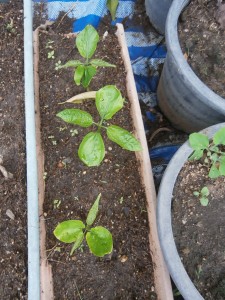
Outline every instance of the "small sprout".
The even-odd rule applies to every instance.
[[[115,65],[109,63],[101,59],[91,59],[95,52],[99,41],[99,35],[95,29],[92,25],[88,25],[77,35],[76,42],[76,46],[80,54],[85,60],[84,62],[77,60],[73,60],[69,61],[63,65],[58,65],[54,68],[57,70],[63,68],[70,68],[68,67],[74,68],[74,80],[75,84],[79,86],[81,84],[84,88],[88,87],[92,79],[97,72],[97,67],[115,67]]]
[[[50,40],[48,40],[48,42],[46,44],[46,48],[49,49],[53,49],[52,43],[53,45],[54,41]]]
[[[70,132],[72,137],[78,134],[78,130],[76,129],[71,129]]]
[[[198,265],[195,272],[198,279],[200,279],[200,276],[202,272],[202,266],[200,265]]]
[[[43,179],[46,180],[47,176],[47,172],[44,172],[43,175]]]
[[[13,20],[14,19],[10,18],[10,24],[9,22],[6,26],[6,30],[10,32],[11,33],[15,33],[15,31],[16,31],[14,27]]]
[[[56,252],[61,252],[61,247],[57,247],[53,250]]]
[[[56,140],[52,140],[52,143],[54,146],[57,145],[57,141]]]
[[[59,132],[61,132],[67,129],[67,126],[61,127],[61,126],[57,128],[59,128]]]
[[[119,203],[122,204],[124,200],[124,198],[122,196],[119,200]]]
[[[60,59],[59,61],[55,63],[55,70],[59,70],[62,66],[61,61]]]
[[[193,192],[193,195],[199,198],[200,202],[202,206],[207,206],[209,201],[208,199],[209,193],[209,191],[207,187],[203,187],[200,192],[196,191]]]
[[[53,49],[52,51],[48,52],[48,59],[54,59],[55,58],[54,53],[55,53]]]
[[[107,0],[107,7],[110,12],[112,19],[113,20],[115,20],[116,15],[116,11],[119,3],[119,0]]]
[[[61,200],[56,199],[54,200],[53,201],[54,209],[58,209],[60,207],[61,201]]]
[[[75,195],[74,200],[79,201],[79,197],[77,195],[76,197]]]
[[[55,136],[51,135],[47,137],[50,139],[54,139],[54,137]]]
[[[96,219],[99,208],[99,203],[101,195],[100,193],[88,213],[86,220],[86,224],[79,220],[70,220],[64,221],[58,224],[54,231],[55,237],[62,242],[67,243],[74,243],[71,250],[70,254],[71,256],[76,249],[84,250],[82,245],[84,238],[85,238],[90,250],[95,256],[102,257],[107,254],[111,253],[113,249],[113,239],[111,234],[105,227],[99,226],[94,227],[92,226]]]
[[[216,132],[211,141],[205,134],[199,133],[194,133],[190,134],[189,138],[189,142],[191,147],[194,151],[189,158],[189,160],[198,160],[203,159],[203,163],[208,167],[209,171],[208,176],[213,179],[217,178],[220,176],[225,176],[225,153],[224,149],[225,143],[225,126]]]

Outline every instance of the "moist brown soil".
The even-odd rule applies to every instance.
[[[189,64],[198,77],[211,89],[216,93],[225,99],[225,24],[219,23],[220,19],[219,18],[219,8],[218,4],[220,1],[212,0],[192,0],[181,16],[181,21],[179,25],[179,38],[181,46]],[[220,14],[225,19],[225,10]],[[222,2],[224,6],[224,1]]]
[[[187,162],[182,169],[178,177],[173,193],[173,230],[176,244],[181,258],[186,270],[194,284],[202,295],[207,300],[220,300],[225,299],[225,254],[224,250],[225,230],[225,221],[224,217],[225,211],[225,178],[221,177],[214,179],[208,178],[208,168],[199,162]],[[199,191],[206,186],[209,190],[209,204],[205,207],[201,205],[199,199],[193,195],[193,191]]]
[[[1,238],[0,251],[0,299],[27,299],[27,253],[26,226],[26,204],[25,159],[24,122],[23,58],[23,0],[11,1],[7,4],[0,4],[0,72],[1,76],[0,85],[0,154],[3,159],[2,166],[9,172],[13,174],[13,178],[5,178],[0,170],[0,200],[1,204],[0,215],[0,234]]]
[[[55,71],[55,63],[61,60],[63,63],[71,59],[80,59],[78,52],[74,45],[74,38],[66,38],[61,32],[65,32],[64,28],[55,24],[49,31],[40,33],[40,63],[39,67],[40,83],[40,101],[41,111],[42,141],[45,157],[45,191],[44,214],[47,230],[47,246],[48,260],[52,264],[55,299],[156,299],[157,297],[154,291],[153,268],[149,252],[148,231],[148,224],[144,191],[138,175],[139,165],[133,152],[126,151],[110,141],[104,136],[105,145],[107,152],[103,163],[98,167],[87,168],[80,160],[77,155],[78,147],[83,137],[90,130],[64,123],[55,115],[62,109],[75,106],[71,104],[60,105],[57,103],[64,101],[77,94],[86,91],[81,87],[77,87],[73,81],[73,73],[71,69]],[[73,256],[69,256],[71,246],[58,242],[53,234],[53,230],[60,221],[71,219],[80,219],[84,221],[92,204],[100,192],[102,193],[101,205],[98,217],[94,224],[103,226],[110,230],[113,236],[114,245],[112,254],[102,258],[97,258],[90,253],[85,243]],[[100,27],[100,36],[108,29],[109,34],[106,39],[99,42],[95,56],[116,65],[116,68],[99,68],[97,73],[90,86],[90,90],[96,90],[108,84],[115,84],[127,100],[126,87],[126,74],[120,54],[120,49],[111,28],[104,22]],[[114,116],[110,124],[115,124],[132,131],[129,102],[126,101],[124,108]],[[87,101],[75,107],[91,112],[94,117],[95,121],[99,121],[93,101]],[[52,45],[55,52],[54,59],[47,59],[48,52],[53,50],[45,47],[49,41],[53,41]],[[58,208],[54,207],[54,200],[60,200],[61,202]],[[78,133],[72,133],[76,129]]]

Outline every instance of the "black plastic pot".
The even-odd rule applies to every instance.
[[[184,131],[189,132],[198,131],[209,126],[225,121],[225,99],[216,94],[210,89],[198,78],[189,65],[184,57],[179,43],[178,36],[177,24],[179,16],[184,7],[189,3],[189,0],[174,0],[169,10],[166,23],[166,33],[167,55],[158,87],[157,93],[159,105],[162,111],[175,127]]]
[[[184,267],[179,256],[174,240],[172,228],[171,213],[172,195],[174,187],[178,174],[192,152],[193,151],[190,146],[188,142],[184,143],[175,154],[167,167],[162,179],[159,190],[157,202],[157,219],[158,233],[161,247],[168,270],[173,280],[181,294],[185,300],[202,300],[204,299],[197,290],[186,272]],[[225,123],[221,123],[200,131],[205,134],[209,137],[212,137],[216,131],[223,127],[225,127]]]
[[[164,34],[165,32],[165,26],[167,14],[170,6],[172,2],[172,0],[159,0],[161,1],[153,0],[145,0],[145,2],[146,12],[149,17],[150,21],[155,28],[159,33]]]

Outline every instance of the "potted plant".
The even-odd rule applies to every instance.
[[[35,34],[35,65],[37,120],[37,146],[39,173],[39,186],[41,241],[41,287],[43,299],[54,299],[53,283],[58,293],[75,293],[81,297],[84,292],[86,296],[94,290],[100,289],[102,298],[108,298],[110,293],[124,293],[124,288],[112,288],[120,283],[116,270],[121,267],[120,276],[127,276],[128,272],[124,273],[126,265],[133,260],[132,254],[128,252],[129,247],[141,249],[138,240],[135,246],[128,234],[132,231],[131,227],[135,217],[142,222],[142,218],[137,217],[137,213],[146,211],[149,217],[149,240],[151,256],[154,266],[154,286],[146,292],[154,298],[157,294],[158,299],[172,299],[172,294],[169,277],[163,261],[157,235],[155,211],[155,193],[147,146],[139,104],[122,25],[118,25],[116,34],[119,44],[105,32],[104,39],[108,39],[107,50],[103,38],[97,48],[102,56],[81,64],[79,57],[69,63],[72,69],[68,77],[57,74],[66,74],[62,67],[69,66],[58,61],[57,53],[60,46],[66,64],[68,60],[68,41],[72,35],[67,36],[44,33],[44,42],[38,39],[40,32],[40,27]],[[110,242],[105,251],[100,253],[93,248],[92,237],[99,225],[103,226],[107,232]],[[114,147],[110,140],[125,148],[118,139],[122,131],[122,135],[130,141],[135,141],[136,158],[130,154],[121,149],[115,152]],[[150,264],[140,260],[139,268],[143,268],[147,271],[132,271],[133,276],[138,280],[145,274],[149,273]],[[104,103],[106,97],[113,99],[116,94],[116,101],[110,102],[113,115],[101,114],[106,107]],[[134,201],[136,193],[142,191],[142,183],[147,203],[147,211],[142,205],[142,200],[138,197],[140,201]],[[65,228],[74,230],[80,235],[75,238],[64,238]],[[133,135],[117,128],[123,122],[124,126],[136,129]],[[93,64],[95,67],[98,58],[98,72],[86,73],[88,80],[83,77],[85,68],[93,70]],[[89,142],[97,137],[101,147],[96,152]],[[90,254],[85,241],[86,238],[90,251],[100,257],[107,253],[106,259],[97,259]],[[129,173],[128,165],[135,166],[135,177]],[[72,249],[57,241],[57,239],[67,243],[75,243]],[[44,72],[38,64],[51,66]],[[58,281],[52,281],[52,273],[57,273]],[[84,271],[75,274],[74,265]],[[126,295],[131,297],[135,291],[126,290]],[[98,127],[97,134],[87,128]],[[123,114],[119,114],[125,104],[127,109]],[[39,63],[39,43],[41,43],[41,54]],[[64,90],[59,89],[58,85],[63,82]],[[138,189],[134,192],[130,192],[132,185]],[[97,198],[95,203],[92,207],[88,200],[92,201]],[[122,177],[118,180],[116,174],[122,172]],[[90,213],[94,210],[94,216],[90,222]],[[50,77],[49,88],[44,86]],[[127,71],[123,71],[118,79],[117,73],[124,69]],[[76,279],[75,283],[68,279],[72,276]],[[130,205],[136,210],[135,215],[130,209]],[[126,92],[128,101],[124,101],[123,97]],[[101,192],[100,211],[98,204]],[[110,51],[110,47],[114,47],[115,53]],[[123,240],[117,238],[121,235],[125,236]],[[76,85],[70,79],[71,73]],[[88,92],[84,92],[83,87],[88,88]],[[95,282],[93,287],[87,282]],[[119,224],[123,218],[124,225]],[[100,122],[96,121],[100,114]],[[74,123],[82,127],[74,127]],[[90,225],[96,226],[90,230]],[[143,257],[146,262],[146,252]],[[43,83],[39,87],[39,80]],[[129,125],[132,119],[133,126]],[[103,136],[104,143],[99,135]],[[88,214],[85,224],[83,222]],[[107,52],[107,58],[103,57]],[[86,158],[91,156],[91,160]],[[111,235],[113,239],[113,249]]]
[[[214,92],[201,81],[193,71],[189,65],[182,52],[178,36],[177,23],[181,12],[189,2],[188,0],[174,0],[169,10],[166,25],[166,33],[167,54],[157,91],[159,105],[162,111],[173,124],[176,127],[187,132],[191,132],[200,130],[214,124],[225,121],[225,103],[224,99]]]
[[[170,274],[177,287],[184,298],[188,300],[196,299],[223,299],[224,295],[224,283],[220,278],[222,270],[224,271],[223,263],[218,263],[219,253],[218,241],[215,234],[220,232],[217,226],[223,226],[222,218],[220,218],[219,212],[223,211],[219,208],[224,206],[224,198],[220,200],[217,194],[218,190],[223,190],[221,183],[224,179],[225,157],[224,153],[225,135],[225,123],[220,123],[203,130],[199,133],[194,133],[190,135],[189,139],[176,153],[171,160],[165,172],[159,189],[157,207],[157,221],[159,238],[164,257]],[[216,219],[219,225],[211,221],[211,218],[214,214],[214,209],[216,213]],[[212,251],[206,250],[205,245],[209,245],[210,249],[214,247]],[[209,256],[213,254],[215,259],[210,261]],[[214,234],[209,238],[204,232]],[[175,215],[177,210],[181,210],[180,215]],[[216,245],[212,246],[211,242],[216,241]],[[221,270],[215,270],[216,266]]]

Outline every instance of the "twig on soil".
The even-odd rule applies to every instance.
[[[60,27],[59,26],[67,15],[73,10],[76,5],[76,2],[63,16],[59,22],[56,28]]]
[[[83,298],[82,298],[80,293],[76,282],[74,278],[74,283],[79,297],[81,299],[79,300],[83,300]]]
[[[159,128],[154,132],[153,133],[149,139],[149,143],[150,142],[154,139],[157,134],[163,131],[171,132],[173,130],[165,127],[161,127],[163,128]]]

